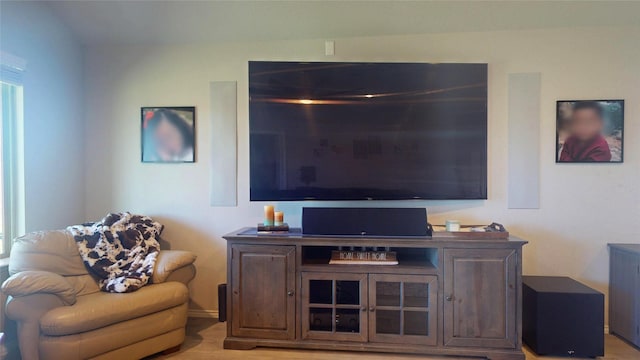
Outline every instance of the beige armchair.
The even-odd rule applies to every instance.
[[[2,292],[7,295],[6,316],[17,323],[19,346],[23,360],[72,359],[137,359],[178,346],[184,341],[189,295],[186,285],[195,275],[194,261],[196,256],[190,252],[166,250],[159,253],[151,283],[132,293],[118,294],[101,292],[96,281],[85,268],[72,235],[66,231],[48,231],[28,234],[15,240],[12,249],[9,268],[11,277],[2,284]]]

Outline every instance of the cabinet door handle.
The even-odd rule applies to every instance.
[[[452,301],[453,299],[453,295],[449,295],[445,297],[445,300],[448,301]]]
[[[376,311],[375,310],[375,308],[376,307],[373,306],[369,307],[369,311],[372,312]]]
[[[367,310],[368,309],[364,306],[362,306],[361,309],[362,312],[366,312]]]
[[[289,296],[293,296],[294,295],[294,291],[288,291],[287,294]]]

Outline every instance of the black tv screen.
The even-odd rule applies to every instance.
[[[281,62],[251,61],[249,65],[250,193],[251,201],[327,200],[465,199],[487,199],[487,64],[477,64]]]

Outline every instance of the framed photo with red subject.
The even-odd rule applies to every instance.
[[[557,101],[556,136],[556,163],[623,163],[624,117],[624,100],[564,100]]]
[[[147,163],[195,163],[195,107],[141,107],[141,138],[142,162]]]

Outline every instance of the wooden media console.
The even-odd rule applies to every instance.
[[[228,349],[249,349],[263,347],[384,352],[481,357],[498,360],[524,360],[524,355],[521,349],[522,247],[527,242],[514,237],[493,239],[485,233],[482,239],[441,237],[325,237],[303,235],[293,229],[290,233],[258,235],[255,229],[245,228],[226,236],[228,265],[227,318],[227,335],[223,346]],[[363,249],[387,249],[397,254],[398,265],[329,265],[332,250]]]

